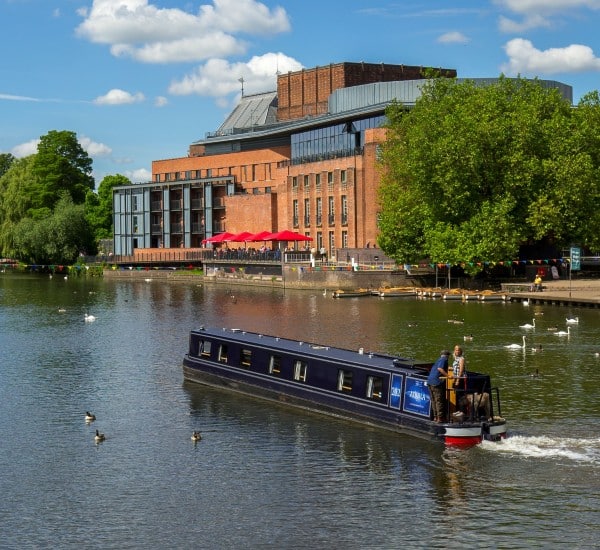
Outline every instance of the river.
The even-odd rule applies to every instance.
[[[4,548],[375,548],[589,548],[598,546],[600,507],[600,357],[600,317],[597,309],[549,306],[370,297],[334,299],[322,292],[216,286],[194,282],[178,283],[68,278],[4,273],[0,275],[0,485],[0,545]],[[190,329],[202,325],[226,326],[356,349],[373,350],[433,360],[441,349],[463,344],[468,368],[488,373],[501,389],[502,411],[509,423],[509,437],[501,443],[488,443],[466,450],[445,449],[443,445],[276,406],[183,381],[181,365]],[[557,336],[548,328],[566,329],[566,317],[579,316],[569,336]],[[512,351],[504,346],[518,342],[527,334],[526,348]],[[195,444],[189,437],[194,429],[202,432],[203,440]],[[95,428],[106,434],[106,442],[94,443]],[[83,421],[88,409],[98,417],[91,425]],[[84,323],[85,312],[97,317],[94,323]],[[535,319],[535,329],[519,328]]]

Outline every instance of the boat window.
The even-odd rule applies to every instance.
[[[281,371],[281,356],[275,355],[271,355],[270,357],[269,368],[269,373],[275,375],[280,375]]]
[[[228,346],[225,344],[221,344],[219,347],[218,361],[220,362],[227,363]]]
[[[210,356],[211,350],[211,341],[205,340],[200,340],[199,343],[198,354],[204,356]]]
[[[381,377],[371,376],[367,376],[367,389],[366,396],[371,399],[381,401],[382,397],[383,379]]]
[[[351,392],[352,388],[352,383],[353,375],[352,371],[340,369],[338,372],[338,388],[337,386],[338,391],[347,392]]]
[[[307,374],[307,362],[300,360],[295,360],[294,365],[294,380],[299,381],[306,382]]]
[[[252,354],[251,350],[247,349],[242,349],[240,353],[240,362],[241,366],[246,367],[250,367],[251,365],[251,360]]]

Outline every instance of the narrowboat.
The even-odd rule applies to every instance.
[[[235,329],[202,327],[190,332],[188,351],[183,358],[183,376],[187,380],[332,416],[399,433],[406,433],[455,445],[474,445],[484,440],[497,441],[507,435],[506,419],[502,418],[499,389],[492,386],[488,375],[469,371],[463,390],[448,389],[447,423],[432,421],[430,394],[426,382],[432,362],[424,362],[360,349],[352,350],[311,343]],[[479,407],[483,397],[485,406]]]

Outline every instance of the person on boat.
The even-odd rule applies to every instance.
[[[450,353],[448,350],[443,350],[440,355],[431,368],[427,381],[427,385],[429,389],[434,419],[434,422],[444,422],[446,419],[446,382],[445,380],[448,376],[448,360]]]
[[[537,291],[541,292],[542,290],[542,279],[540,275],[538,274],[537,274],[534,280],[534,290]]]
[[[465,387],[466,383],[466,379],[465,358],[463,352],[463,348],[457,344],[454,348],[452,369],[453,385],[454,388]]]

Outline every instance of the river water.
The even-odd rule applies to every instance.
[[[598,546],[600,509],[600,371],[600,310],[551,306],[367,297],[335,300],[322,292],[217,287],[209,284],[55,278],[0,273],[0,547],[5,548],[383,548],[589,548]],[[183,381],[181,365],[190,329],[202,325],[226,326],[356,349],[374,350],[433,360],[441,349],[464,344],[468,368],[490,373],[501,390],[503,415],[509,420],[510,437],[500,443],[488,443],[466,450],[446,450],[443,445],[292,410]],[[547,328],[566,330],[566,317],[579,316],[569,336],[557,336]],[[510,350],[503,346],[520,341],[527,334],[526,349]],[[87,409],[98,417],[90,426],[83,421]],[[106,434],[106,442],[95,444],[95,428]],[[204,437],[196,445],[189,437],[196,428]],[[96,322],[84,323],[85,312],[96,316]],[[519,328],[535,319],[536,329]],[[473,334],[473,342],[462,343],[465,334]],[[541,343],[543,352],[531,351]]]

